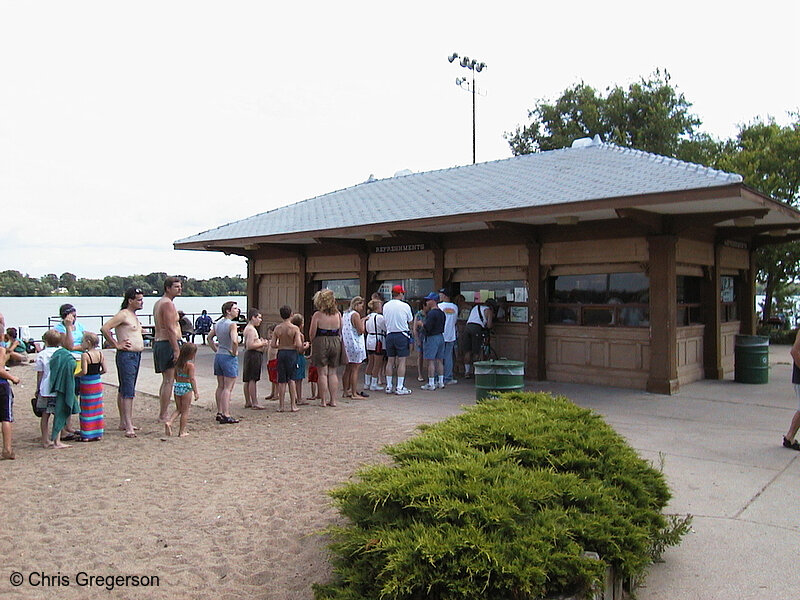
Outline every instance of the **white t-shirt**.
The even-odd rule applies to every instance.
[[[472,323],[478,324],[482,327],[486,328],[488,323],[487,311],[489,311],[490,307],[486,305],[475,305],[470,313],[469,317],[467,320],[467,324]],[[483,320],[481,320],[481,316],[477,313],[480,308],[483,316]]]
[[[35,371],[43,373],[42,378],[40,383],[39,392],[41,396],[52,396],[49,379],[50,375],[50,360],[52,356],[59,348],[58,346],[54,347],[46,347],[40,352],[39,352],[35,361]]]
[[[413,316],[410,306],[404,301],[397,299],[392,299],[383,306],[383,313],[387,334],[401,332],[409,333],[409,323],[413,321]]]
[[[456,324],[458,316],[458,307],[456,304],[449,302],[439,302],[438,307],[445,313],[444,340],[446,342],[454,342],[456,339]]]
[[[374,351],[376,350],[376,344],[379,340],[385,348],[385,323],[383,315],[379,313],[370,313],[366,319],[365,325],[366,349]]]

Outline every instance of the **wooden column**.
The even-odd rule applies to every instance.
[[[737,307],[740,320],[740,333],[746,335],[754,335],[757,330],[757,319],[755,309],[755,298],[756,290],[755,279],[757,270],[755,252],[752,248],[749,253],[750,265],[748,270],[744,272],[741,278],[741,290],[737,290]]]
[[[528,262],[527,273],[529,297],[528,302],[529,328],[527,354],[526,377],[541,381],[546,379],[545,332],[546,315],[545,288],[540,261],[541,257],[541,244],[534,242],[527,242]]]
[[[706,379],[720,380],[724,378],[724,371],[722,361],[721,314],[721,301],[720,264],[721,246],[715,243],[714,252],[714,262],[703,279],[701,290],[701,299],[704,327],[703,350],[704,374]]]
[[[247,277],[247,304],[248,308],[257,307],[259,299],[259,283],[260,277],[255,274],[255,257],[250,257],[246,259]]]
[[[297,305],[292,307],[295,312],[300,312],[304,310],[307,304],[309,296],[308,291],[308,285],[306,284],[307,274],[307,257],[305,252],[303,252],[298,255],[299,263],[298,279],[297,288]],[[306,326],[310,320],[310,317],[306,317]]]
[[[369,266],[369,254],[366,252],[358,252],[359,262],[359,268],[358,272],[359,278],[359,286],[360,294],[368,304],[369,300],[373,291],[369,289],[369,283],[370,285],[368,266]]]
[[[676,316],[677,300],[676,277],[676,244],[677,240],[676,236],[660,235],[648,237],[649,255],[650,307],[650,372],[647,384],[647,391],[654,393],[671,394],[678,391],[677,362],[677,327]]]
[[[445,286],[444,271],[444,249],[439,247],[432,249],[434,260],[433,277],[434,285],[434,289],[438,290]]]

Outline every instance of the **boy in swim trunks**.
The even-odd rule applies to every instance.
[[[284,412],[284,399],[287,385],[296,371],[298,353],[304,351],[304,346],[300,329],[295,325],[291,323],[292,309],[285,304],[279,310],[283,322],[279,324],[275,328],[271,345],[278,350],[277,360],[278,376],[278,395],[279,405],[278,412]],[[296,389],[294,385],[289,385],[290,412],[298,412]]]

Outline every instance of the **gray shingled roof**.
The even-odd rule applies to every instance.
[[[491,162],[395,177],[363,183],[253,216],[180,240],[176,244],[208,242],[311,231],[329,230],[366,224],[399,223],[405,221],[470,213],[573,203],[590,200],[725,186],[742,182],[741,176],[657,155],[607,144],[597,144],[587,147],[562,149],[519,156]]]

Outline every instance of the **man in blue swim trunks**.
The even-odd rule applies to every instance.
[[[155,325],[153,352],[153,357],[155,372],[163,374],[159,393],[160,401],[159,422],[164,423],[169,419],[169,406],[172,393],[175,371],[174,367],[179,353],[178,341],[181,337],[181,333],[178,314],[173,300],[182,293],[182,283],[179,277],[167,277],[164,283],[164,294],[156,303],[153,310]]]
[[[115,359],[119,384],[117,399],[120,421],[119,429],[124,430],[126,437],[132,438],[136,437],[134,425],[132,419],[132,409],[142,352],[144,348],[141,324],[135,312],[143,307],[143,293],[141,289],[135,288],[129,288],[125,292],[121,310],[101,327],[101,331],[108,344],[116,349]]]

